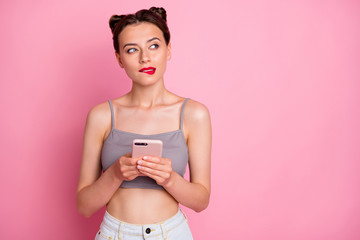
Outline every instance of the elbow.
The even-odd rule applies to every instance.
[[[77,201],[76,206],[77,204],[77,209],[78,213],[86,218],[90,218],[91,217],[93,213],[90,208],[85,205],[87,204],[84,204],[78,197]]]
[[[208,207],[209,203],[209,196],[207,196],[206,199],[202,200],[204,201],[199,201],[199,205],[198,203],[193,209],[195,212],[199,213],[203,211]]]
[[[86,218],[90,218],[92,214],[92,213],[89,212],[83,209],[79,208],[78,209],[79,214]]]
[[[77,205],[77,209],[79,214],[86,218],[90,218],[91,217],[93,213],[84,207]]]
[[[81,204],[77,203],[77,210],[79,214],[86,218],[90,218],[92,214],[89,210],[82,206]]]
[[[210,190],[206,190],[202,196],[202,198],[197,201],[197,203],[195,207],[194,206],[193,210],[198,213],[201,212],[207,208],[209,204],[210,200]]]
[[[196,206],[196,208],[192,209],[196,212],[199,213],[203,211],[208,207],[209,203],[208,200],[207,202],[200,205]]]
[[[207,208],[198,208],[193,210],[198,213],[199,213],[206,209]]]

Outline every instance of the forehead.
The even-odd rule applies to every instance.
[[[162,31],[155,25],[151,23],[146,22],[142,22],[137,24],[132,24],[125,27],[119,35],[119,41],[120,45],[123,45],[129,43],[129,42],[134,43],[140,43],[145,42],[150,39],[154,37],[157,37],[163,41],[164,41],[164,39]]]

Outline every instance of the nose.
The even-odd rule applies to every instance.
[[[140,63],[146,63],[150,61],[150,57],[148,52],[146,51],[142,51],[140,57]]]

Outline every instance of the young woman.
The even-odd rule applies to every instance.
[[[183,240],[192,239],[186,217],[179,207],[179,203],[198,212],[202,211],[208,206],[210,193],[210,171],[211,129],[210,118],[207,108],[199,102],[178,96],[168,91],[164,85],[164,78],[167,62],[171,57],[170,35],[166,21],[165,9],[152,7],[148,10],[141,10],[132,14],[111,17],[110,21],[116,58],[121,68],[125,69],[126,73],[132,81],[132,88],[128,93],[116,99],[97,105],[90,110],[87,119],[84,136],[83,154],[77,193],[77,207],[80,213],[87,217],[106,205],[105,216],[95,239],[179,239]],[[133,139],[150,139],[163,141],[163,156],[151,156],[131,157]],[[190,182],[182,178],[189,163]]]

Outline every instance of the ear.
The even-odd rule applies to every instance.
[[[121,68],[124,68],[123,64],[121,60],[121,57],[119,53],[115,52],[115,55],[118,62]]]
[[[168,52],[167,53],[167,60],[170,60],[171,58],[171,43],[169,43],[167,47]]]

